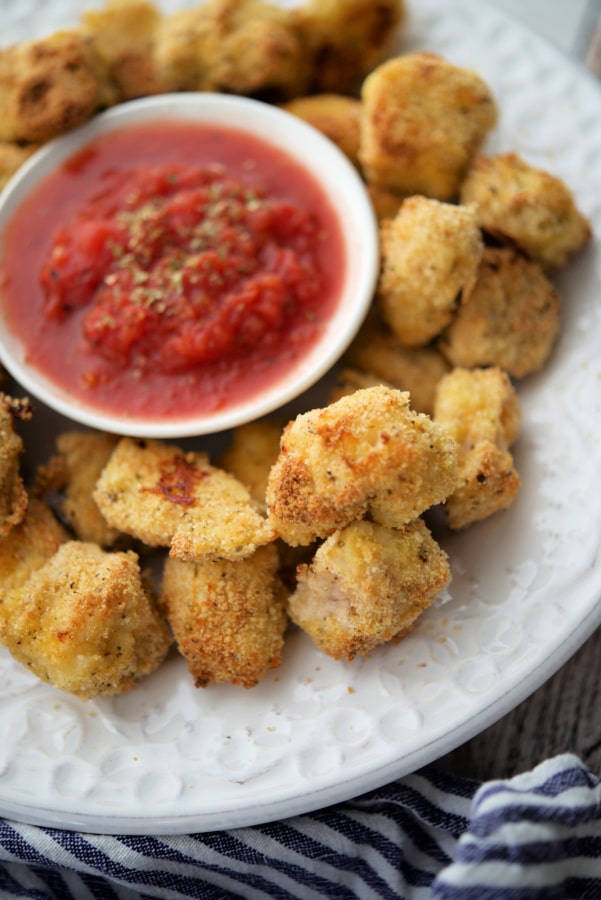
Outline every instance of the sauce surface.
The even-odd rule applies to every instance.
[[[313,176],[283,152],[244,132],[202,125],[149,123],[122,129],[94,142],[43,181],[17,212],[7,234],[2,264],[3,300],[9,327],[27,348],[30,362],[69,392],[102,410],[158,420],[223,410],[263,390],[288,372],[318,339],[339,298],[345,263],[341,228],[335,214]]]

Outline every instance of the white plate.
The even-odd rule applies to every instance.
[[[287,645],[282,666],[251,691],[224,685],[196,691],[182,661],[174,658],[133,692],[120,698],[83,704],[40,683],[2,651],[0,658],[0,814],[26,822],[108,833],[164,833],[195,832],[253,824],[301,813],[358,795],[429,763],[491,724],[531,693],[571,656],[601,621],[601,365],[598,346],[601,329],[601,262],[597,240],[558,280],[565,296],[563,334],[549,367],[520,386],[525,423],[514,456],[524,484],[514,508],[462,534],[442,539],[452,561],[453,581],[446,595],[424,615],[415,631],[401,643],[350,663],[336,662],[318,653],[304,636],[296,633]],[[427,48],[480,72],[494,89],[502,115],[489,149],[512,149],[567,180],[597,233],[601,234],[601,93],[596,83],[535,35],[480,3],[421,0],[412,4],[411,20],[400,49]],[[27,33],[32,8],[14,0],[0,9],[3,40],[20,39]],[[53,27],[73,21],[82,4],[63,2],[37,5],[36,27]],[[50,454],[55,430],[66,425],[49,412],[38,412],[36,429]]]

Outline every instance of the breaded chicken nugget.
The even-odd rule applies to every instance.
[[[287,622],[284,606],[283,586],[277,577],[278,555],[273,544],[258,549],[254,555],[244,560],[192,562],[169,558],[165,564],[160,602],[166,613],[180,652],[186,660],[197,687],[203,687],[213,683],[229,683],[250,688],[256,685],[268,670],[279,667]]]
[[[94,50],[106,67],[108,76],[116,86],[120,99],[125,100],[160,93],[163,88],[157,75],[154,57],[154,36],[160,20],[160,14],[157,8],[147,0],[108,0],[102,8],[88,10],[81,15],[82,33],[90,39]]]
[[[0,141],[0,190],[6,185],[11,177],[15,174],[25,161],[38,149],[38,145],[32,144],[25,146],[12,142],[6,141]]]
[[[467,368],[494,365],[504,369],[513,377],[521,378],[542,368],[550,355],[560,329],[560,293],[544,274],[540,266],[510,248],[487,248],[484,252],[476,283],[466,302],[461,304],[452,323],[441,336],[437,346],[452,365]]]
[[[586,244],[591,235],[591,223],[579,212],[570,189],[560,179],[541,169],[531,166],[515,153],[508,153],[492,157],[482,156],[476,159],[461,187],[460,198],[463,203],[475,204],[478,220],[482,228],[502,240],[510,241],[546,269],[556,269],[565,265],[569,258]]]
[[[231,443],[219,459],[219,465],[233,476],[247,488],[251,496],[261,510],[265,511],[265,498],[269,473],[278,456],[280,439],[286,421],[278,419],[262,419],[239,426],[233,430]]]
[[[406,199],[394,219],[384,221],[380,227],[382,266],[377,292],[381,314],[401,344],[411,347],[425,346],[450,323],[461,296],[467,297],[474,284],[483,249],[483,242],[473,208],[458,206],[419,196]]]
[[[331,140],[349,159],[358,168],[358,155],[360,132],[361,102],[355,98],[336,94],[326,93],[303,97],[299,97],[281,106],[284,110],[296,116],[311,125]]]
[[[60,504],[60,510],[79,540],[94,542],[107,549],[122,541],[124,535],[118,530],[108,525],[93,498],[93,493],[97,482],[117,443],[117,436],[95,431],[85,432],[74,431],[59,433],[56,442],[65,473],[64,484],[65,497]]]
[[[15,525],[22,521],[26,511],[28,499],[20,472],[20,466],[23,449],[23,441],[15,429],[15,417],[29,417],[30,409],[28,402],[16,399],[0,392],[0,538],[6,536]]]
[[[12,529],[9,534],[0,540],[0,638],[8,612],[3,602],[11,591],[21,587],[27,581],[31,574],[44,565],[57,550],[61,544],[69,540],[69,536],[48,505],[36,497],[32,497],[29,501],[26,514],[22,521]]]
[[[169,546],[171,555],[185,559],[219,558],[237,559],[249,556],[260,546],[275,538],[273,530],[257,511],[246,488],[232,476],[210,464],[205,453],[185,452],[177,447],[158,441],[123,438],[118,443],[99,479],[93,496],[107,522],[114,527],[139,539],[149,546]]]
[[[400,527],[434,504],[441,502],[457,485],[457,450],[454,440],[428,417],[410,410],[408,393],[380,386],[357,391],[324,408],[299,415],[283,432],[278,460],[271,470],[267,489],[268,519],[281,538],[293,546],[308,544],[370,513],[375,521],[393,527]]]
[[[471,162],[497,120],[497,106],[488,85],[473,71],[456,66],[434,54],[417,52],[398,57],[381,64],[365,80],[362,87],[363,113],[359,156],[367,181],[384,188],[397,191],[407,196],[419,194],[445,201],[454,199]]]
[[[53,556],[18,589],[13,590],[4,600],[6,622],[2,641],[17,661],[29,668],[37,677],[55,687],[84,699],[122,693],[131,689],[139,679],[158,669],[173,642],[166,620],[151,599],[142,582],[136,554],[130,551],[126,553],[107,553],[94,544],[70,541],[61,545]]]
[[[312,92],[353,93],[363,79],[372,69],[392,52],[405,19],[405,5],[403,0],[308,0],[303,4],[294,8],[297,23],[302,33],[312,68]]]
[[[355,522],[331,535],[317,550],[311,564],[299,567],[298,587],[288,600],[288,612],[292,620],[308,634],[319,649],[337,659],[344,658],[351,660],[358,654],[367,655],[382,643],[399,640],[413,627],[417,618],[449,582],[451,577],[447,556],[432,537],[424,522],[419,518],[398,529],[392,529],[367,521]]]
[[[379,378],[382,382],[409,393],[411,398],[411,406],[417,412],[432,415],[437,385],[441,377],[449,371],[450,366],[441,353],[433,346],[412,348],[404,347],[384,325],[375,319],[362,328],[346,354],[345,361],[371,375]]]
[[[11,46],[0,51],[0,140],[42,143],[85,122],[100,108],[110,105],[118,99],[102,62],[96,55],[90,42],[77,29],[57,31],[48,37]]]
[[[520,480],[509,449],[518,437],[521,413],[517,396],[507,373],[497,367],[484,369],[455,369],[441,380],[437,393],[434,416],[435,421],[447,428],[458,444],[460,485],[447,499],[443,509],[450,529],[458,530],[508,507],[513,503],[520,487]]]

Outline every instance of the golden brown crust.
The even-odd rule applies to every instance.
[[[298,585],[288,602],[289,615],[296,624],[307,632],[319,649],[337,659],[344,658],[351,660],[358,654],[367,655],[378,645],[401,637],[410,630],[421,613],[450,581],[450,571],[447,556],[434,540],[422,520],[418,519],[399,529],[392,529],[367,521],[355,522],[331,535],[317,550],[312,562],[299,568]]]
[[[261,419],[238,427],[233,431],[230,445],[221,455],[218,461],[220,466],[232,475],[247,488],[253,500],[257,503],[260,510],[264,512],[266,503],[265,496],[270,469],[278,458],[280,439],[286,421],[278,419]]]
[[[271,470],[267,489],[268,519],[281,538],[292,545],[307,544],[319,537],[325,537],[354,520],[362,518],[369,512],[377,522],[398,528],[448,495],[456,485],[456,444],[426,416],[416,413],[409,408],[409,394],[381,386],[359,390],[328,406],[298,416],[283,432],[278,460]]]
[[[32,497],[29,501],[26,514],[21,522],[13,528],[0,542],[0,622],[6,622],[7,610],[3,604],[10,591],[22,587],[32,573],[45,564],[61,545],[69,539],[68,533],[59,522],[50,507],[38,498]]]
[[[15,418],[22,416],[29,417],[29,405],[0,392],[0,538],[5,537],[15,525],[22,521],[27,508],[28,498],[20,472],[20,466],[23,449],[23,440],[15,429]]]
[[[160,601],[171,625],[180,652],[185,660],[198,688],[214,683],[229,683],[251,688],[270,670],[280,665],[284,633],[287,623],[283,602],[283,587],[276,575],[279,563],[275,545],[259,548],[252,557],[235,562],[225,561],[189,562],[170,558],[165,563]]]
[[[283,109],[301,119],[314,127],[336,144],[355,166],[359,166],[358,155],[360,132],[361,103],[358,99],[337,94],[318,94],[294,99],[283,105]]]
[[[272,530],[257,511],[246,488],[232,476],[210,464],[205,454],[192,452],[185,453],[176,446],[157,441],[121,438],[100,477],[94,494],[94,498],[107,522],[115,528],[135,537],[151,547],[170,546],[170,554],[184,559],[218,558],[237,559],[251,555],[257,548],[275,538]]]
[[[481,227],[502,240],[511,242],[546,269],[556,269],[565,265],[569,259],[587,243],[591,235],[590,223],[579,211],[570,190],[560,179],[543,170],[530,165],[514,152],[491,157],[482,155],[474,163],[461,187],[460,202],[474,204]]]
[[[521,378],[542,368],[550,356],[559,332],[561,300],[558,290],[545,275],[541,267],[510,248],[488,248],[484,252],[476,283],[466,302],[461,304],[452,323],[441,336],[437,346],[452,365],[470,368],[492,365],[505,369],[512,377]]]
[[[450,322],[461,297],[466,298],[473,286],[483,250],[483,242],[473,208],[462,207],[415,195],[405,200],[394,219],[384,221],[380,227],[382,269],[377,291],[382,316],[400,343],[409,347],[421,347],[431,342]]]

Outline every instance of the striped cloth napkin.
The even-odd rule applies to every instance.
[[[478,783],[428,768],[348,802],[314,813],[260,826],[185,836],[98,836],[0,821],[0,897],[39,900],[179,900],[183,898],[265,900],[321,900],[328,897],[337,900],[426,900],[575,900],[601,897],[601,777],[588,771],[579,758],[566,753],[546,761],[529,772],[507,780]]]

